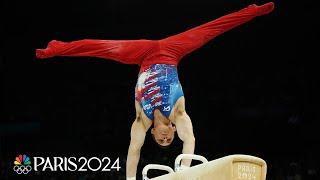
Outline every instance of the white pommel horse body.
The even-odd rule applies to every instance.
[[[257,157],[246,155],[232,155],[224,157],[208,162],[207,159],[202,156],[189,154],[182,154],[176,157],[175,164],[175,172],[171,167],[162,165],[150,164],[143,168],[143,180],[148,180],[147,173],[149,169],[155,169],[168,171],[168,174],[163,175],[152,179],[153,180],[265,180],[267,172],[267,166],[266,162],[262,159]],[[190,159],[199,160],[203,163],[192,167],[181,167],[180,163],[182,159]]]

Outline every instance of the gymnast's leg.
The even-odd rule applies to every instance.
[[[46,49],[37,49],[36,54],[37,58],[47,58],[57,56],[86,56],[110,59],[126,64],[140,64],[145,56],[147,56],[153,52],[155,45],[155,41],[149,40],[101,40],[86,39],[82,40],[67,42],[58,41],[54,40],[49,43]]]
[[[185,55],[199,48],[207,42],[217,36],[223,33],[244,23],[249,21],[258,16],[264,15],[270,13],[274,8],[274,4],[272,2],[259,6],[253,4],[241,10],[224,16],[194,28],[179,34],[160,40],[161,46],[168,56],[173,57],[172,60],[178,62]]]

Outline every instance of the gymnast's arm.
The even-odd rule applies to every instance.
[[[185,154],[194,154],[195,144],[195,139],[191,120],[188,115],[184,112],[183,118],[179,118],[177,119],[175,124],[177,129],[177,132],[179,137],[183,142],[183,148],[182,153]],[[189,160],[183,159],[181,165],[182,163],[182,166],[190,167],[191,163],[191,160]]]
[[[126,173],[127,179],[135,179],[136,175],[137,168],[140,157],[140,152],[141,148],[143,145],[145,138],[146,133],[146,129],[141,120],[138,121],[137,118],[133,123],[131,129],[131,138],[129,147],[128,151],[126,167]]]

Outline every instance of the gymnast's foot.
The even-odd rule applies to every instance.
[[[45,49],[36,49],[36,57],[40,59],[49,58],[54,56],[57,55],[56,49],[57,45],[61,45],[63,42],[55,40],[53,40],[49,42],[47,48]]]
[[[274,3],[273,2],[269,2],[269,3],[264,4],[260,6],[258,6],[254,4],[253,7],[254,5],[257,9],[257,15],[260,16],[267,14],[273,11],[274,7]]]

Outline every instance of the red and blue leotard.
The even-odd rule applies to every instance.
[[[139,73],[138,79],[135,90],[135,95],[136,99],[140,104],[144,111],[146,115],[150,120],[154,120],[154,110],[159,109],[162,114],[168,118],[176,102],[183,94],[182,88],[178,77],[177,68],[175,65],[165,64],[154,64]]]
[[[273,2],[258,6],[254,4],[238,11],[224,16],[176,35],[171,36],[160,40],[100,40],[86,39],[77,41],[67,42],[58,41],[54,40],[49,43],[47,49],[36,49],[36,56],[39,58],[47,58],[55,56],[88,56],[114,60],[126,64],[136,64],[140,65],[140,71],[136,89],[136,99],[142,106],[146,115],[153,121],[153,113],[155,109],[159,109],[164,115],[168,117],[177,99],[183,95],[182,89],[178,79],[176,67],[183,56],[199,48],[215,37],[231,29],[251,20],[255,17],[270,13],[274,7]]]

